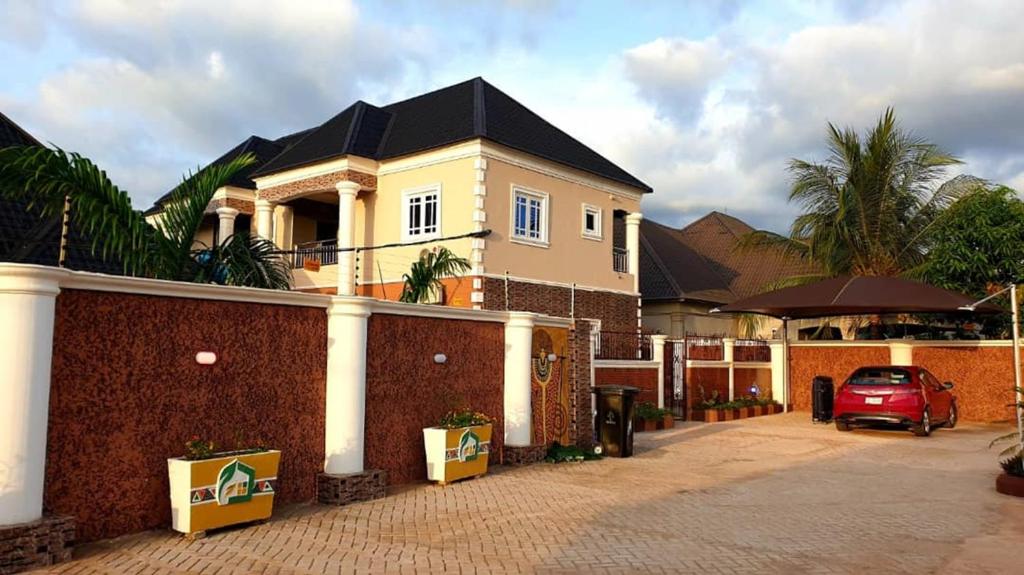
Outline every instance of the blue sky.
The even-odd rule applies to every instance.
[[[656,192],[644,202],[646,216],[679,226],[712,210],[724,210],[758,226],[785,231],[796,209],[786,202],[788,158],[822,159],[826,121],[863,128],[872,123],[886,106],[894,105],[905,126],[945,147],[967,162],[958,170],[1024,189],[1024,37],[1016,27],[1024,18],[1024,3],[1017,1],[872,0],[857,2],[553,2],[534,0],[483,2],[395,0],[363,3],[340,1],[165,0],[158,2],[0,0],[0,44],[6,69],[0,80],[0,110],[41,139],[92,157],[143,207],[175,184],[184,171],[206,163],[251,134],[273,137],[316,125],[359,98],[382,104],[480,75],[653,186]]]

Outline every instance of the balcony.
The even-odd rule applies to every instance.
[[[628,273],[628,249],[617,247],[613,247],[613,271],[620,273]]]
[[[303,268],[306,261],[313,261],[318,262],[321,266],[334,265],[338,263],[337,238],[303,243],[296,245],[292,258],[291,265],[293,269]]]
[[[601,331],[595,345],[595,359],[614,360],[639,360],[650,361],[652,357],[651,335],[634,332],[617,332]]]

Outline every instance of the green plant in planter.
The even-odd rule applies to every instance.
[[[635,413],[636,417],[653,421],[661,418],[664,410],[658,409],[653,402],[641,402],[636,406]]]
[[[1014,442],[1002,450],[999,455],[1009,457],[1007,460],[1000,462],[1007,474],[1014,475],[1024,476],[1024,472],[1013,473],[1007,467],[1008,463],[1012,469],[1016,463],[1016,469],[1021,470],[1021,460],[1024,455],[1024,451],[1022,451],[1022,444],[1024,444],[1024,441],[1019,430],[996,438],[990,443],[990,448],[1001,443]],[[1017,402],[1009,405],[1017,410],[1024,409],[1024,402]],[[1014,391],[1019,395],[1024,393],[1024,389],[1014,387]]]
[[[1024,458],[1019,453],[1007,459],[1000,461],[1000,465],[1006,474],[1018,477],[1024,477]]]
[[[466,427],[485,425],[493,422],[492,418],[481,412],[477,412],[467,407],[449,411],[446,415],[442,417],[439,423],[439,427],[446,429],[456,429]]]
[[[565,447],[556,441],[551,446],[547,452],[545,461],[551,463],[578,462],[600,460],[603,456],[591,450],[584,450],[580,447],[571,445]]]

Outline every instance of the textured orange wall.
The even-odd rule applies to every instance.
[[[219,448],[232,449],[240,437],[243,443],[259,440],[282,451],[278,501],[284,503],[313,499],[316,474],[322,470],[326,363],[326,312],[321,309],[67,290],[57,297],[44,504],[51,513],[75,515],[82,542],[170,525],[170,513],[166,459],[184,454],[184,444],[194,433],[212,439]],[[212,366],[199,366],[194,358],[198,351],[216,351],[219,360]]]
[[[756,384],[759,389],[759,397],[772,399],[771,386],[771,370],[767,368],[763,369],[759,368],[736,368],[734,371],[734,389],[735,397],[739,398],[744,396],[751,395],[750,389],[752,385]]]
[[[654,368],[624,368],[596,367],[594,377],[596,386],[605,385],[625,385],[640,388],[637,402],[652,402],[657,404],[658,370]]]
[[[1012,348],[1006,347],[915,347],[913,351],[914,363],[927,369],[941,381],[952,381],[955,385],[953,392],[956,397],[961,419],[967,421],[1006,421],[1014,418],[1014,412],[1009,405],[1014,402],[1013,385]]]
[[[441,281],[445,287],[445,305],[452,307],[460,307],[467,308],[472,307],[471,297],[473,281],[473,277],[460,277],[456,278],[446,278]],[[385,300],[398,301],[405,283],[397,282],[398,283],[374,284],[364,284],[357,287],[357,295],[372,297]]]
[[[503,441],[504,325],[498,323],[374,314],[370,316],[368,330],[365,468],[387,470],[389,483],[398,484],[426,480],[426,467],[422,429],[435,425],[446,412],[456,407],[467,406],[495,418],[491,462],[497,463]],[[432,359],[437,352],[447,355],[447,363],[437,365]]]
[[[813,379],[816,375],[831,376],[837,387],[858,367],[870,365],[886,365],[890,363],[890,352],[888,346],[867,346],[846,345],[827,347],[790,347],[790,400],[794,410],[810,411],[811,407],[811,387]]]
[[[685,379],[685,384],[687,388],[687,399],[690,408],[698,407],[703,398],[710,400],[714,392],[718,392],[721,401],[727,401],[729,396],[728,368],[698,367],[686,368]]]

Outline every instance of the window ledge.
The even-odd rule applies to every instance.
[[[595,234],[589,234],[585,232],[581,233],[582,238],[590,240],[599,242],[603,241],[603,236]]]
[[[546,248],[545,249],[549,248],[550,244],[549,242],[540,240],[533,240],[525,238],[513,236],[509,238],[509,242],[534,247]]]

